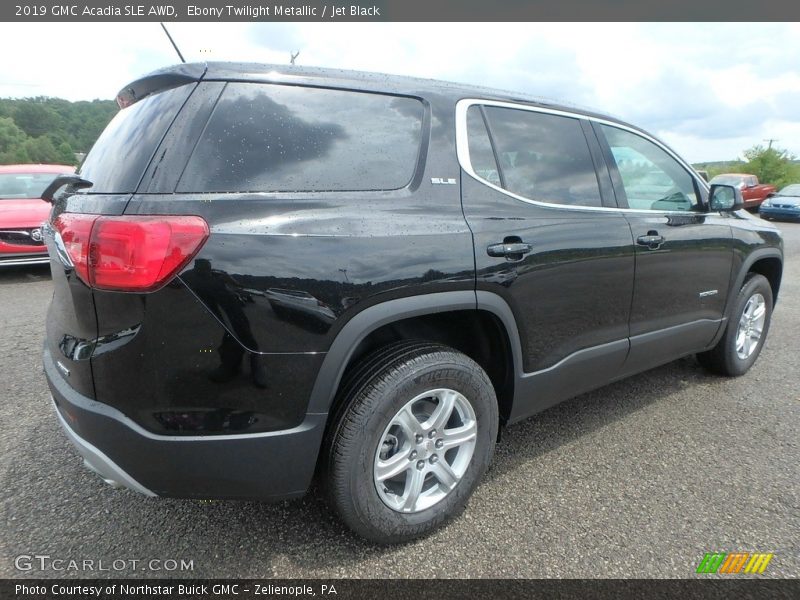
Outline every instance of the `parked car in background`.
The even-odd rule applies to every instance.
[[[786,186],[776,193],[771,195],[763,202],[759,208],[759,213],[762,218],[769,220],[773,219],[800,220],[800,183]]]
[[[721,184],[734,186],[741,190],[744,201],[744,207],[747,209],[757,209],[768,195],[777,191],[776,186],[769,184],[760,184],[756,175],[730,173],[732,174],[720,174],[711,179],[710,184]]]
[[[59,174],[74,173],[74,167],[62,165],[0,165],[0,266],[48,263],[47,249],[43,239],[41,227],[49,214],[51,205],[41,199],[42,192]]]

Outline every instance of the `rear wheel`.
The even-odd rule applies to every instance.
[[[710,371],[727,376],[738,376],[747,372],[753,365],[761,351],[769,329],[773,304],[772,291],[768,280],[762,275],[751,273],[746,279],[735,301],[724,335],[712,350],[698,354],[698,361]]]
[[[329,435],[326,471],[326,484],[331,503],[346,524],[363,537],[379,543],[397,543],[427,534],[461,512],[491,460],[498,427],[497,403],[492,385],[482,368],[468,357],[446,346],[424,342],[402,342],[384,348],[355,371],[343,389],[342,405]]]

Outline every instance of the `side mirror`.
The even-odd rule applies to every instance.
[[[720,184],[714,184],[710,186],[709,201],[709,206],[711,211],[716,211],[731,212],[744,208],[744,203],[741,191],[738,187]]]
[[[41,195],[41,199],[49,203],[53,203],[55,194],[60,188],[66,185],[70,185],[77,189],[89,188],[93,185],[92,183],[79,177],[79,176],[71,174],[58,175],[48,186]]]

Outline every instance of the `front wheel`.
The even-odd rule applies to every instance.
[[[329,434],[326,481],[330,501],[344,522],[359,535],[379,543],[397,543],[427,534],[461,512],[491,460],[498,429],[498,408],[493,386],[481,367],[465,355],[445,346],[423,342],[402,342],[385,348],[354,371],[344,389],[343,404]]]
[[[712,372],[728,376],[739,376],[747,372],[755,362],[764,344],[769,328],[773,306],[772,290],[768,280],[762,275],[751,273],[746,279],[735,301],[724,335],[713,349],[697,355],[700,363]]]

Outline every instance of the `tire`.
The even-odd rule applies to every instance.
[[[708,351],[696,355],[700,364],[710,371],[725,376],[741,376],[750,369],[758,357],[768,334],[773,306],[772,290],[768,280],[760,274],[749,273],[735,300],[724,334],[715,347]],[[755,344],[748,341],[748,347],[742,347],[741,338],[745,310],[757,309],[759,298],[763,301],[764,317],[760,326],[761,332]],[[758,322],[751,323],[751,331],[758,328]]]
[[[441,344],[412,341],[388,345],[369,357],[348,377],[339,394],[340,403],[327,436],[322,480],[330,503],[343,522],[362,537],[380,544],[400,543],[428,534],[461,513],[491,461],[498,432],[498,405],[492,384],[481,367],[462,353]],[[389,464],[398,466],[398,474],[383,479],[389,468],[379,474],[376,469]],[[437,414],[437,410],[452,405],[451,418]],[[412,491],[421,483],[423,491],[415,496]]]

